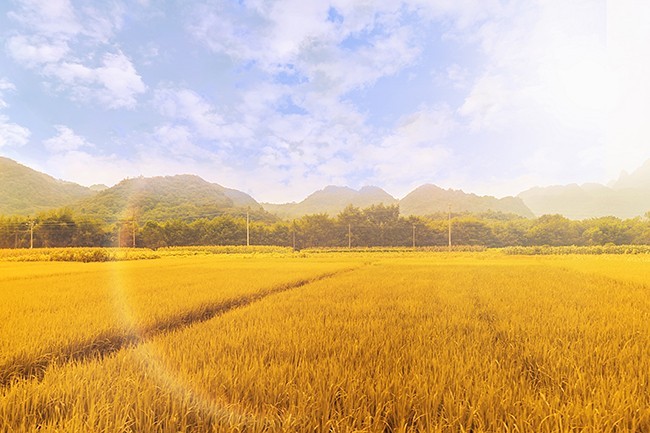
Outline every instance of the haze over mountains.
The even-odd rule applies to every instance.
[[[282,218],[288,218],[299,217],[306,214],[323,213],[327,213],[331,215],[336,215],[348,205],[352,205],[359,208],[366,208],[372,205],[377,205],[381,204],[388,205],[398,204],[399,201],[382,189],[377,187],[367,186],[363,187],[358,191],[348,187],[332,186],[328,186],[321,190],[317,191],[313,193],[299,203],[273,204],[269,203],[262,203],[263,207],[268,211],[277,215]]]
[[[490,211],[514,214],[529,218],[546,214],[561,214],[572,219],[583,219],[610,215],[622,218],[631,218],[643,215],[650,210],[650,160],[631,174],[625,173],[616,181],[607,186],[599,184],[570,185],[532,188],[514,197],[497,198],[490,196],[480,196],[458,190],[444,189],[431,184],[422,185],[399,200],[377,186],[367,186],[357,190],[348,187],[330,186],[313,193],[300,202],[283,204],[259,203],[248,194],[206,181],[197,176],[189,175],[126,179],[111,188],[99,184],[89,188],[59,180],[0,156],[0,215],[31,215],[44,210],[68,207],[79,213],[109,221],[136,216],[140,219],[164,220],[174,218],[192,219],[213,217],[224,214],[241,214],[248,211],[257,219],[273,219],[272,214],[284,219],[299,217],[306,214],[325,213],[334,216],[350,204],[361,209],[374,205],[400,205],[400,214],[423,216],[447,211],[450,205],[454,212],[480,213]]]
[[[431,184],[427,184],[419,187],[400,200],[400,212],[405,215],[426,215],[439,212],[445,212],[450,208],[455,212],[460,212],[480,213],[490,211],[515,214],[520,216],[533,218],[533,214],[519,197],[505,197],[500,199],[490,196],[480,196],[450,189],[446,190]]]
[[[518,195],[537,216],[544,214],[561,214],[571,219],[584,219],[610,215],[622,218],[632,218],[643,215],[650,210],[650,159],[640,167],[630,174],[623,172],[619,178],[608,186],[594,183],[588,183],[581,185],[574,184],[561,186],[539,187],[533,188],[523,192]]]

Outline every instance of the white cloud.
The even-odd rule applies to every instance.
[[[449,160],[451,156],[451,151],[447,143],[448,138],[457,126],[452,110],[447,106],[433,108],[423,107],[416,112],[402,118],[392,133],[383,138],[377,146],[367,146],[357,163],[361,164],[364,160],[366,166],[373,171],[372,181],[401,194],[405,194],[410,189],[424,182],[430,182],[440,178],[439,172]],[[404,176],[405,171],[409,173],[408,177]]]
[[[76,7],[68,0],[54,0],[45,2],[34,0],[20,0],[16,10],[9,13],[9,17],[23,26],[22,31],[10,37],[5,44],[10,56],[21,65],[38,70],[42,76],[52,81],[56,89],[67,92],[74,99],[89,102],[99,102],[110,108],[132,108],[137,104],[136,96],[144,92],[146,87],[131,61],[116,45],[112,39],[121,27],[126,10],[120,2],[108,2],[103,5],[83,2]],[[91,65],[94,58],[101,58],[100,65]]]
[[[639,164],[650,157],[650,83],[647,79],[650,75],[650,58],[645,54],[650,43],[650,28],[647,24],[650,19],[650,4],[640,1],[622,0],[607,2],[607,48],[608,64],[607,73],[609,88],[607,94],[608,108],[607,112],[608,124],[605,153],[607,173],[613,178],[619,175],[621,168],[630,171],[638,168]]]
[[[457,109],[458,119],[470,128],[469,140],[473,141],[476,155],[485,155],[488,148],[497,156],[494,161],[486,162],[479,159],[474,164],[478,173],[501,168],[500,178],[520,179],[524,173],[539,179],[554,179],[553,183],[577,181],[603,181],[603,150],[607,120],[605,100],[608,85],[605,75],[607,68],[604,19],[605,3],[586,0],[563,2],[558,0],[528,2],[523,0],[503,4],[468,31],[458,32],[454,35],[480,48],[480,53],[463,102]],[[477,177],[488,183],[496,182],[486,174]]]
[[[469,118],[470,127],[474,130],[480,130],[501,129],[506,125],[510,114],[508,108],[512,107],[513,103],[513,98],[517,98],[517,90],[509,88],[503,75],[484,75],[475,82],[471,90],[458,110],[458,113]]]
[[[467,87],[469,78],[470,78],[470,73],[468,69],[457,64],[454,63],[446,67],[445,72],[445,78],[450,82],[452,86],[458,89],[464,89]]]
[[[7,44],[7,49],[9,53],[15,60],[24,65],[30,67],[36,67],[41,65],[61,61],[69,52],[69,47],[66,41],[62,40],[50,40],[37,35],[30,36],[18,35],[8,39]]]
[[[119,45],[118,32],[127,25],[126,12],[142,10],[133,1],[127,10],[123,2],[51,1],[40,10],[38,1],[16,1],[17,9],[9,17],[19,26],[7,32],[5,49],[14,60],[38,73],[45,81],[43,88],[84,103],[99,103],[112,109],[135,108],[148,88],[130,55],[171,57],[174,50],[187,50],[184,61],[202,56],[200,66],[186,64],[166,70],[148,70],[166,85],[157,87],[149,106],[127,113],[135,115],[122,127],[136,129],[128,139],[137,144],[120,148],[131,156],[94,155],[81,141],[50,142],[60,163],[66,162],[91,176],[84,163],[98,170],[103,164],[117,163],[120,175],[172,174],[173,170],[209,175],[212,180],[253,191],[260,199],[285,200],[335,182],[354,186],[371,182],[402,193],[422,182],[466,182],[451,187],[481,186],[534,179],[581,179],[605,165],[634,167],[648,152],[650,97],[650,63],[644,54],[650,37],[646,25],[650,12],[625,0],[609,7],[610,76],[616,82],[611,113],[605,113],[606,78],[602,0],[549,1],[451,0],[332,1],[316,2],[293,0],[204,1],[208,5],[196,8],[196,1],[173,8],[190,23],[186,28],[199,46],[187,46],[184,38],[142,40],[143,35],[129,32],[131,53]],[[168,25],[167,9],[156,5],[149,15]],[[435,71],[428,89],[422,70]],[[109,114],[111,119],[124,119],[119,110]],[[89,136],[102,152],[102,139]],[[7,104],[0,88],[0,107]],[[609,139],[605,144],[605,129],[609,123]]]
[[[207,7],[200,8],[196,20],[190,27],[190,31],[198,42],[204,43],[214,51],[226,54],[244,62],[254,62],[256,66],[270,75],[288,71],[307,77],[312,91],[328,92],[340,95],[353,89],[371,84],[381,77],[393,74],[414,61],[419,51],[400,11],[401,4],[388,2],[369,4],[361,3],[337,2],[335,6],[344,17],[342,22],[327,21],[329,5],[321,2],[307,2],[292,0],[272,2],[248,2],[239,8],[236,14],[224,12],[223,8]],[[355,44],[355,37],[364,43]]]
[[[12,146],[22,146],[28,143],[31,132],[28,128],[22,126],[11,121],[6,115],[0,114],[0,148]],[[0,110],[8,108],[9,104],[4,99],[4,92],[9,91],[15,91],[16,89],[15,85],[6,79],[0,77]]]
[[[103,3],[93,2],[79,9],[82,16],[81,22],[83,26],[81,33],[92,40],[103,43],[110,43],[112,38],[122,27],[125,15],[127,11],[125,6],[116,1]]]
[[[44,70],[45,75],[58,78],[62,83],[62,90],[68,90],[76,98],[82,100],[96,100],[110,108],[133,108],[137,102],[136,96],[145,92],[146,87],[130,60],[121,52],[104,54],[100,66],[94,68],[86,66],[80,63],[64,62],[48,65]]]
[[[209,160],[215,157],[216,153],[202,148],[196,144],[192,133],[187,126],[180,125],[166,124],[156,128],[153,134],[153,138],[156,144],[155,145],[160,151],[160,152],[173,157]]]
[[[22,0],[18,2],[19,10],[15,11],[9,12],[9,17],[19,22],[24,26],[34,29],[37,33],[44,34],[49,36],[68,37],[80,32],[82,28],[78,20],[73,7],[69,0],[49,0],[45,2],[38,0]]]
[[[108,43],[117,30],[121,28],[126,10],[120,2],[106,2],[102,4],[95,2],[82,2],[76,8],[70,0],[49,0],[45,2],[40,0],[18,0],[16,10],[9,12],[8,16],[20,24],[29,32],[46,38],[69,41],[81,36],[88,38],[96,43]]]
[[[492,16],[498,15],[502,14],[503,6],[501,1],[496,0],[408,0],[404,2],[411,8],[416,10],[422,15],[430,20],[446,21],[451,20],[453,24],[453,28],[449,28],[450,36],[461,32],[465,32],[477,23],[485,20]]]
[[[27,143],[31,134],[30,130],[15,123],[10,122],[7,116],[0,115],[0,148],[7,146],[23,146]]]
[[[43,143],[47,150],[54,153],[58,153],[76,150],[85,147],[94,147],[85,138],[78,135],[70,128],[64,125],[55,125],[54,127],[58,134],[46,140]]]
[[[177,89],[171,88],[162,88],[157,91],[155,96],[154,101],[160,112],[164,115],[171,118],[184,120],[190,123],[198,135],[203,138],[216,140],[227,139],[224,126],[225,121],[220,113],[203,97],[192,90],[181,88]]]
[[[15,86],[11,82],[4,78],[0,78],[0,91],[9,90],[15,90]]]
[[[0,109],[2,109],[7,108],[9,104],[3,99],[3,93],[8,90],[12,91],[16,90],[15,86],[10,82],[4,78],[0,78]]]

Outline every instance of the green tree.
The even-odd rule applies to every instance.
[[[160,223],[153,221],[147,221],[143,227],[141,233],[141,237],[143,246],[148,248],[155,249],[168,246],[166,241],[165,236],[164,230]]]
[[[71,210],[67,209],[60,209],[39,214],[37,218],[37,223],[34,230],[34,234],[37,246],[48,247],[66,247],[73,246],[73,239],[76,228],[76,224]]]
[[[100,220],[85,218],[77,221],[75,226],[75,230],[72,237],[72,245],[81,247],[104,246],[108,246],[110,243],[110,236],[105,226]]]
[[[532,245],[547,245],[551,246],[574,245],[579,245],[581,240],[581,232],[578,224],[570,220],[563,216],[557,215],[543,215],[534,221],[527,233],[528,242]]]
[[[632,238],[629,227],[622,221],[618,218],[614,217],[603,217],[589,220],[585,222],[587,226],[582,235],[584,242],[588,245],[603,245],[608,243],[612,243],[618,245],[628,244],[632,242]]]
[[[477,245],[490,246],[494,244],[494,237],[490,226],[485,222],[473,217],[462,217],[452,219],[452,243],[455,245]]]
[[[335,231],[335,223],[329,218],[327,214],[322,213],[303,216],[296,222],[298,235],[297,238],[298,248],[322,247],[329,246],[334,246],[332,240],[338,237],[334,235]]]

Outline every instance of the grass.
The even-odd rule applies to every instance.
[[[471,431],[475,432],[650,431],[650,303],[648,279],[650,260],[642,256],[507,256],[496,253],[375,253],[360,258],[358,254],[321,253],[304,257],[245,256],[173,258],[139,262],[122,262],[121,276],[131,282],[155,280],[153,269],[161,273],[169,266],[157,290],[171,297],[181,280],[207,281],[210,269],[220,267],[234,293],[245,289],[236,282],[258,273],[267,288],[291,280],[286,270],[298,267],[313,281],[262,297],[240,308],[157,335],[101,358],[51,364],[40,380],[20,380],[0,392],[0,423],[9,431],[86,431],[101,432],[136,431],[327,431],[348,432]],[[88,266],[60,268],[51,268],[70,281],[82,281]],[[174,311],[186,310],[194,291],[185,291],[187,302]],[[50,275],[37,266],[31,270],[43,277]],[[32,329],[32,333],[44,329],[35,322]],[[40,300],[45,305],[55,302],[51,298]],[[99,268],[117,264],[95,264]],[[329,278],[312,278],[327,273]]]

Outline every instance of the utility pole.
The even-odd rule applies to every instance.
[[[34,235],[33,237],[34,232],[34,228],[35,224],[34,220],[30,220],[30,249],[33,249],[33,245]]]
[[[292,243],[293,249],[295,252],[296,248],[296,233],[295,222],[295,218],[292,222]]]
[[[246,218],[246,243],[247,247],[250,246],[250,223],[249,212],[247,209]]]
[[[136,221],[135,212],[134,210],[132,221],[132,247],[135,248],[136,246]]]
[[[449,204],[448,207],[448,244],[449,252],[451,252],[452,246],[452,240],[451,235],[452,237],[451,224],[451,204]]]
[[[351,225],[349,222],[348,227],[348,249],[351,250]]]
[[[412,245],[415,250],[416,247],[416,226],[417,225],[413,224],[412,229]]]

